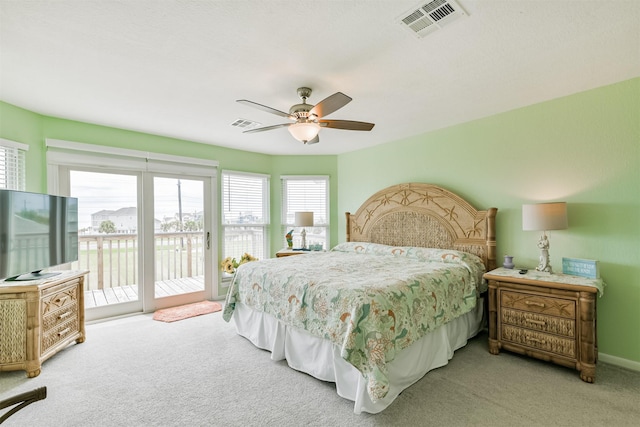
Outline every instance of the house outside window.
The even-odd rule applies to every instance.
[[[26,152],[29,148],[28,145],[0,138],[0,189],[20,190],[24,191],[26,187],[26,169],[25,162]]]
[[[232,257],[239,261],[243,254],[247,253],[259,259],[267,258],[268,250],[269,206],[269,175],[228,171],[222,171],[222,211],[223,245],[221,258]]]
[[[302,227],[295,227],[295,212],[310,211],[314,213],[314,227],[305,227],[307,246],[316,245],[322,245],[323,250],[329,249],[329,212],[329,176],[282,176],[282,216],[281,223],[282,247],[286,247],[286,241],[285,236],[288,231],[293,230],[293,247],[298,249],[301,245],[301,235]]]

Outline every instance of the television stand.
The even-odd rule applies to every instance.
[[[47,272],[35,271],[33,272],[24,274],[5,279],[5,282],[18,282],[29,281],[40,280],[52,277],[61,274],[60,272]]]
[[[84,282],[87,271],[66,271],[49,278],[30,281],[13,282],[0,281],[0,365],[0,371],[25,370],[29,378],[40,375],[42,363],[73,342],[82,343],[85,339],[84,310]]]

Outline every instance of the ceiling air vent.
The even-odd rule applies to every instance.
[[[429,2],[411,10],[403,14],[397,21],[405,28],[418,37],[421,38],[466,15],[463,9],[453,0],[433,0]]]
[[[261,123],[245,119],[239,118],[234,121],[231,125],[231,126],[239,128],[243,130],[244,131],[253,129],[258,127],[261,126]]]

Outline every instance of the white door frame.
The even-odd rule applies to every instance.
[[[211,160],[170,155],[51,139],[46,139],[47,155],[47,174],[48,190],[49,194],[69,195],[69,169],[84,170],[131,174],[136,172],[140,174],[138,199],[140,207],[153,206],[153,192],[144,188],[144,182],[151,179],[151,191],[153,188],[153,174],[167,174],[205,180],[204,191],[209,199],[204,201],[210,209],[205,209],[205,235],[210,243],[205,256],[205,276],[210,276],[209,280],[205,279],[205,290],[200,299],[217,299],[219,286],[217,270],[218,246],[216,242],[218,218],[217,195],[218,188],[217,184],[218,162]],[[90,320],[142,311],[147,312],[154,311],[159,303],[154,299],[154,295],[146,296],[151,292],[146,292],[139,306],[135,303],[114,304],[87,310],[86,319]],[[144,251],[153,251],[153,239],[140,239],[142,265],[139,271],[140,279],[139,283],[146,283],[148,279],[144,273],[148,268],[152,268],[144,255]],[[149,227],[153,237],[153,218],[143,221],[139,214],[139,233],[149,233]],[[148,249],[149,241],[152,247]]]
[[[203,176],[150,173],[143,173],[143,194],[144,218],[140,218],[141,223],[139,227],[144,236],[142,248],[142,263],[144,292],[143,293],[143,306],[144,312],[150,312],[158,309],[205,300],[210,300],[217,297],[217,286],[213,287],[215,269],[213,260],[218,258],[210,255],[213,251],[211,240],[215,224],[212,220],[215,206],[213,202],[212,183],[212,178]],[[208,255],[204,257],[204,290],[160,298],[155,298],[155,274],[156,268],[154,254],[156,253],[155,249],[154,210],[155,201],[154,182],[155,177],[181,178],[203,181],[203,204],[204,210],[203,231],[205,238],[205,250]],[[150,235],[153,238],[145,238]],[[210,239],[206,239],[207,234]],[[149,253],[153,255],[147,257]]]

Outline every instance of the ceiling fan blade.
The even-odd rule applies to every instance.
[[[315,144],[319,142],[319,137],[317,134],[316,137],[311,140],[307,141],[305,144],[309,145],[311,144]]]
[[[350,102],[352,98],[340,92],[336,92],[336,93],[328,97],[321,101],[312,108],[309,112],[310,116],[312,114],[318,117],[323,117],[328,115],[343,107]]]
[[[317,120],[321,127],[324,127],[336,129],[350,130],[365,131],[370,131],[374,126],[374,124],[365,122],[344,120]]]
[[[253,129],[248,130],[243,132],[244,133],[253,133],[271,130],[279,128],[291,126],[294,123],[283,123],[285,124],[280,124],[264,127]]]
[[[279,110],[260,104],[247,100],[237,100],[236,102],[256,108],[264,111],[270,113],[283,117],[288,118],[294,120],[296,118],[289,114]]]

